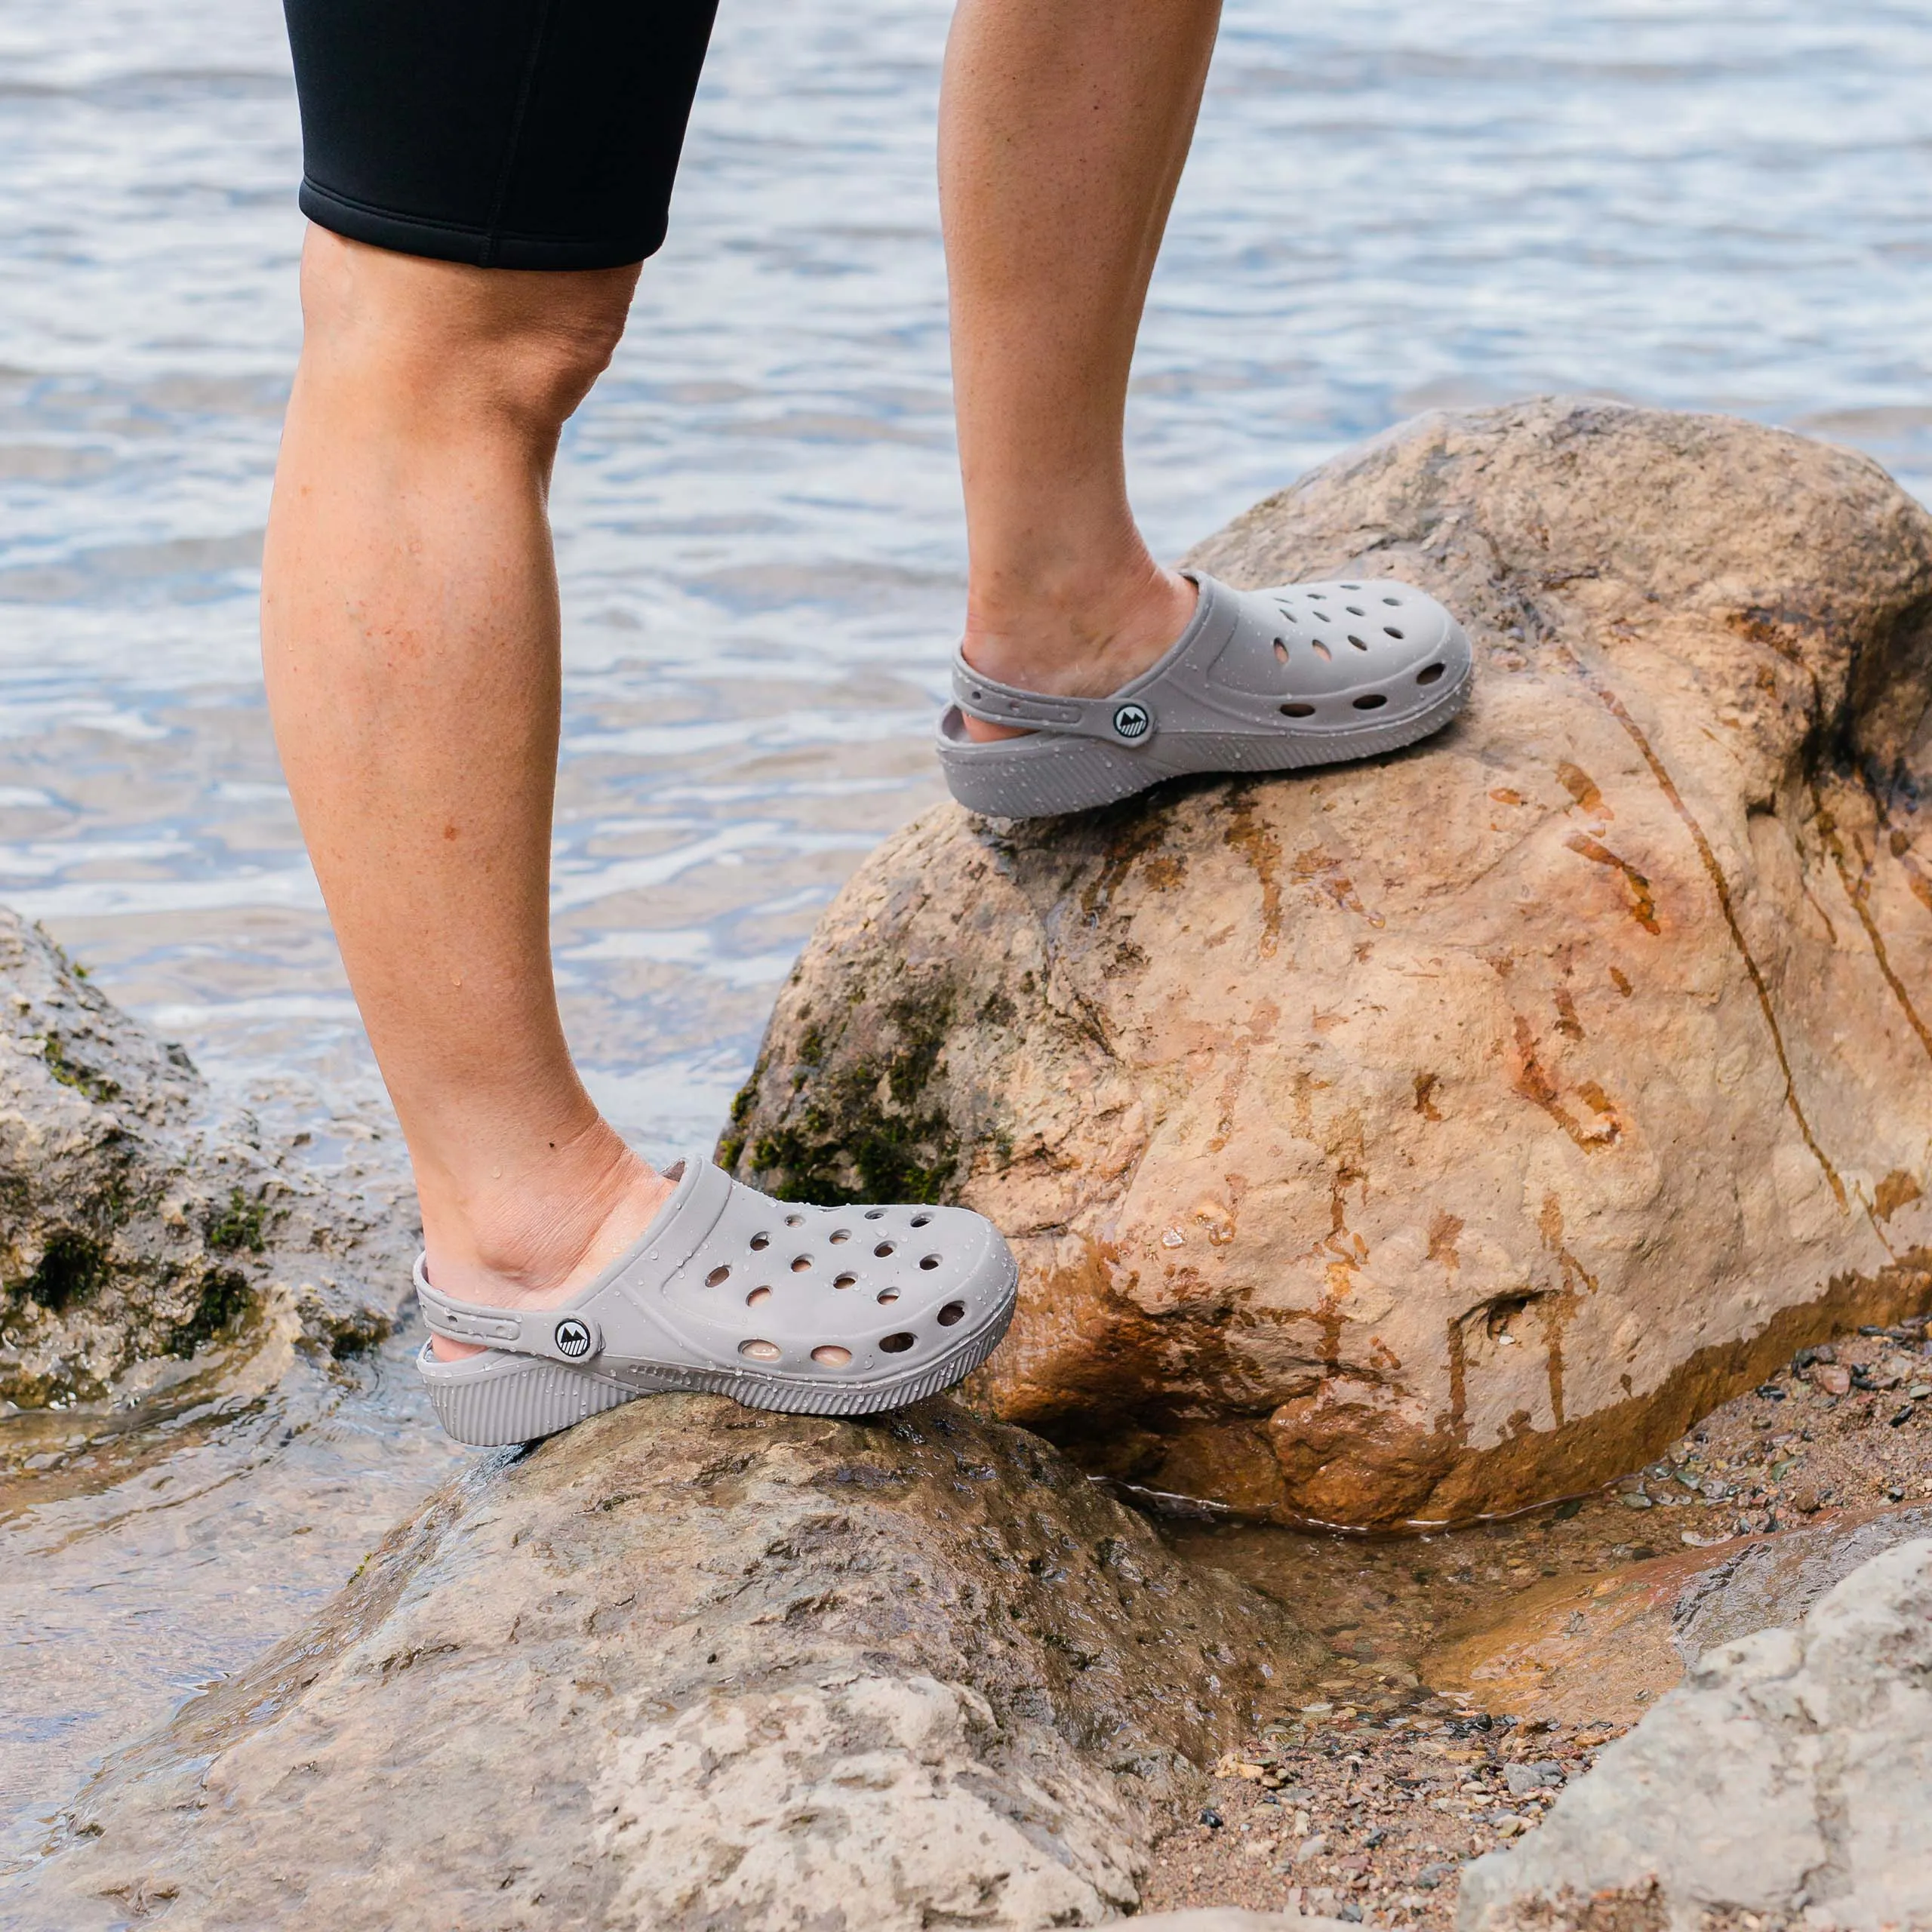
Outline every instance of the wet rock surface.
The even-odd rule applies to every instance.
[[[1869,1928],[1932,1924],[1932,1817],[1923,1801],[1932,1753],[1932,1540],[1903,1544],[1855,1571],[1824,1596],[1800,1626],[1767,1630],[1705,1653],[1687,1680],[1558,1801],[1541,1832],[1515,1853],[1482,1858],[1464,1873],[1459,1923],[1465,1932],[1503,1932],[1517,1927],[1695,1926],[1717,1915],[1729,1922]]]
[[[112,1390],[137,1395],[160,1373],[252,1322],[293,1323],[312,1346],[340,1353],[368,1346],[387,1333],[408,1285],[407,1219],[322,1187],[261,1137],[247,1117],[223,1116],[184,1054],[161,1042],[94,989],[42,932],[0,907],[0,1404],[31,1409],[100,1400]]]
[[[1041,1444],[940,1402],[875,1427],[756,1414],[717,1398],[660,1398],[633,1404],[519,1457],[488,1460],[387,1540],[325,1614],[112,1764],[71,1812],[61,1847],[16,1884],[0,1924],[85,1927],[162,1910],[178,1926],[641,1927],[884,1931],[952,1922],[1004,1928],[1094,1923],[1135,1906],[1151,1838],[1208,1762],[1260,1718],[1303,1695],[1318,1654],[1282,1611],[1229,1578],[1171,1558],[1150,1530]]]
[[[1801,1618],[1823,1593],[1860,1564],[1899,1543],[1932,1532],[1932,1383],[1918,1378],[1931,1365],[1924,1322],[1915,1321],[1801,1350],[1793,1364],[1699,1424],[1660,1459],[1618,1483],[1592,1513],[1620,1512],[1638,1560],[1601,1568],[1561,1561],[1549,1578],[1452,1621],[1417,1663],[1430,1685],[1468,1696],[1491,1712],[1546,1718],[1635,1721],[1650,1701],[1678,1684],[1687,1665],[1713,1644]],[[1835,1367],[1854,1392],[1834,1395],[1819,1371]]]
[[[1308,775],[1187,783],[1082,818],[1016,827],[941,808],[887,842],[830,909],[783,995],[721,1156],[758,1184],[814,1198],[908,1194],[966,1201],[1014,1237],[1024,1267],[1021,1319],[984,1385],[1001,1414],[1058,1438],[1096,1470],[1281,1521],[1413,1525],[1511,1509],[1611,1478],[1654,1455],[1694,1420],[1844,1322],[1897,1321],[1927,1306],[1932,1032],[1918,994],[1932,968],[1932,837],[1910,808],[1931,773],[1932,518],[1864,458],[1752,425],[1560,401],[1418,421],[1267,500],[1200,549],[1196,560],[1238,583],[1401,575],[1441,595],[1470,627],[1481,664],[1472,709],[1450,732],[1400,758]]]
[[[1832,1586],[1873,1555],[1932,1529],[1932,1393],[1913,1399],[1926,1324],[1912,1322],[1879,1332],[1844,1332],[1697,1423],[1660,1459],[1595,1496],[1481,1527],[1413,1539],[1318,1537],[1253,1524],[1166,1524],[1170,1546],[1233,1571],[1301,1611],[1331,1651],[1314,1699],[1217,1764],[1207,1808],[1220,1823],[1192,1821],[1158,1846],[1145,1896],[1160,1906],[1216,1901],[1364,1913],[1364,1921],[1441,1929],[1454,1921],[1466,1861],[1503,1846],[1527,1844],[1560,1791],[1684,1678],[1687,1664],[1712,1642],[1795,1621]],[[1594,1932],[1654,1921],[1647,1903],[1625,1900]],[[1857,1392],[1835,1397],[1817,1376],[1819,1366],[1841,1367]],[[1702,1932],[1752,1932],[1740,1916],[1706,1915]]]

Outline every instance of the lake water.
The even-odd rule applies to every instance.
[[[568,1023],[599,1097],[651,1152],[708,1145],[752,1055],[767,1005],[817,912],[869,846],[940,792],[924,740],[961,608],[963,552],[952,454],[931,131],[947,10],[940,0],[725,0],[666,250],[647,267],[629,341],[566,437],[555,495],[568,632],[565,740],[556,841],[557,946]],[[1932,494],[1932,20],[1921,5],[1863,1],[1497,0],[1482,8],[1353,0],[1300,9],[1235,0],[1145,331],[1130,424],[1134,494],[1158,548],[1172,553],[1323,457],[1417,410],[1577,388],[1781,422],[1869,448],[1920,494]],[[332,1109],[378,1107],[370,1063],[276,770],[254,666],[257,565],[281,408],[296,346],[296,120],[278,13],[266,0],[67,0],[0,14],[0,897],[45,921],[116,998],[183,1042],[224,1088]],[[371,1474],[371,1451],[420,1414],[386,1367],[361,1395],[326,1397],[346,1503],[288,1587],[209,1619],[189,1572],[223,1579],[250,1532],[205,1501],[183,1530],[152,1500],[20,1503],[10,1549],[94,1552],[47,1570],[70,1645],[94,1644],[93,1724],[9,1731],[6,1798],[42,1816],[93,1752],[282,1630],[441,1463],[421,1454],[407,1480]],[[86,1574],[118,1564],[149,1635],[115,1652]],[[260,1450],[214,1429],[228,1479],[260,1466]],[[42,1613],[17,1596],[8,1641]]]

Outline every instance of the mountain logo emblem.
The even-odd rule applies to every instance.
[[[1129,742],[1137,741],[1144,737],[1151,728],[1152,718],[1146,709],[1137,703],[1130,703],[1121,705],[1114,714],[1112,724],[1118,737]]]
[[[570,1318],[558,1322],[555,1331],[555,1345],[560,1355],[573,1360],[581,1358],[589,1351],[592,1339],[590,1331],[586,1324],[579,1319]]]

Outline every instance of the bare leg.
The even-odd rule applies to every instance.
[[[558,1299],[598,1270],[640,1233],[669,1190],[601,1118],[571,1066],[557,1012],[549,949],[549,857],[559,711],[558,609],[545,501],[558,435],[620,336],[636,270],[552,274],[479,270],[371,249],[315,229],[303,257],[306,340],[288,415],[264,558],[264,661],[279,751],[357,1000],[406,1137],[419,1189],[432,1278],[451,1294],[499,1305]]]
[[[1028,689],[1103,696],[1145,669],[1180,635],[1194,607],[1192,586],[1155,562],[1141,537],[1127,501],[1121,439],[1129,368],[1149,281],[1197,115],[1218,21],[1219,0],[960,0],[949,46],[942,109],[940,181],[952,297],[954,371],[971,556],[966,655],[986,674]],[[975,736],[1005,734],[968,720]]]
[[[600,1118],[571,1066],[557,1014],[548,947],[548,857],[558,715],[558,614],[544,502],[557,436],[620,337],[635,272],[549,275],[471,269],[366,248],[315,229],[304,258],[305,350],[292,398],[265,557],[264,656],[278,746],[357,998],[409,1143],[433,1279],[452,1294],[501,1305],[558,1300],[629,1244],[669,1191]],[[1127,506],[1120,441],[1126,383],[1145,290],[1189,138],[1217,22],[1217,0],[961,0],[949,56],[941,157],[972,568],[966,648],[989,673],[1039,689],[1106,692],[1145,667],[1184,627],[1193,593],[1148,554]]]

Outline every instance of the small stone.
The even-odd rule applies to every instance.
[[[1815,1513],[1820,1506],[1820,1497],[1815,1486],[1808,1483],[1802,1483],[1793,1488],[1787,1500],[1791,1507],[1799,1513],[1808,1515]]]
[[[1647,1510],[1654,1506],[1651,1498],[1645,1493],[1640,1490],[1624,1494],[1620,1499],[1624,1506],[1632,1509]]]
[[[1295,1854],[1297,1862],[1303,1862],[1324,1855],[1329,1847],[1326,1834],[1315,1833],[1304,1839],[1297,1847]]]
[[[1225,1821],[1222,1814],[1212,1806],[1203,1809],[1199,1815],[1200,1823],[1212,1830],[1218,1830],[1223,1828]]]
[[[1503,1767],[1505,1783],[1512,1795],[1520,1798],[1536,1791],[1562,1788],[1566,1777],[1561,1764],[1552,1759],[1527,1763],[1512,1763]]]
[[[1852,1385],[1851,1371],[1845,1367],[1835,1364],[1823,1364],[1814,1368],[1811,1377],[1813,1386],[1825,1394],[1841,1398],[1850,1393]]]
[[[1364,1918],[1363,1908],[1358,1904],[1351,1901],[1339,1907],[1334,1915],[1340,1919],[1351,1923],[1361,1923]]]

